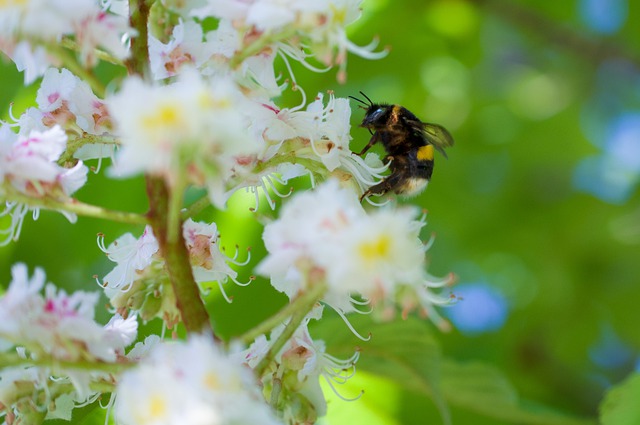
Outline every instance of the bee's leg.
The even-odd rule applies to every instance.
[[[356,155],[361,156],[369,150],[375,143],[379,141],[379,137],[378,133],[373,133],[371,139],[361,152],[357,153],[356,154]]]
[[[375,195],[382,196],[388,192],[393,191],[399,186],[403,179],[403,173],[393,173],[390,175],[381,182],[368,188],[363,194],[360,198],[360,203],[366,197],[371,195]]]

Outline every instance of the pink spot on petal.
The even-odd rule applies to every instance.
[[[48,95],[47,99],[51,105],[52,104],[54,103],[60,98],[60,94],[56,92],[52,93]]]

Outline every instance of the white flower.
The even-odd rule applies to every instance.
[[[288,393],[295,393],[303,396],[311,403],[315,416],[322,416],[326,414],[326,401],[320,383],[320,377],[324,378],[331,388],[336,391],[334,384],[342,384],[355,374],[355,364],[360,356],[358,352],[346,360],[342,360],[327,354],[324,341],[313,339],[308,330],[308,324],[311,319],[321,319],[323,307],[318,304],[307,316],[292,336],[274,356],[274,363],[269,370],[279,370],[282,375],[281,382],[284,387],[281,391],[285,398]],[[259,336],[247,349],[234,356],[253,369],[261,361],[285,328],[284,324],[272,330],[269,340],[265,335]],[[274,374],[266,373],[262,377],[265,388],[269,388]],[[289,421],[287,417],[293,413],[285,411],[285,422],[295,422],[293,418]]]
[[[35,407],[45,398],[48,404],[47,419],[60,418],[71,420],[71,411],[78,405],[85,405],[96,400],[98,393],[90,386],[93,382],[113,379],[108,374],[83,368],[69,367],[64,365],[77,362],[115,362],[124,356],[126,347],[135,340],[137,333],[137,321],[134,315],[126,320],[116,314],[105,327],[95,322],[93,317],[99,294],[80,291],[69,294],[55,288],[52,284],[45,284],[45,273],[37,267],[30,279],[25,264],[17,264],[12,267],[12,280],[0,301],[0,351],[13,350],[28,364],[35,360],[37,365],[5,368],[0,372],[0,400],[7,412],[11,412],[18,418],[17,422],[30,423]]]
[[[248,1],[232,0],[210,0],[207,8],[201,10],[200,14],[211,15],[223,20],[233,21],[237,27],[249,28],[253,39],[263,34],[267,35],[275,40],[271,48],[302,63],[311,70],[319,71],[305,61],[312,53],[326,66],[340,65],[338,79],[343,82],[346,77],[346,56],[348,51],[370,59],[383,57],[387,52],[373,52],[377,45],[375,41],[364,47],[357,46],[348,40],[345,27],[359,18],[361,0],[252,0]],[[294,32],[298,37],[283,37]],[[282,40],[278,40],[279,33],[283,35]]]
[[[76,168],[70,170],[60,166],[56,162],[66,147],[67,137],[63,130],[57,126],[42,132],[34,130],[25,136],[14,134],[5,124],[0,129],[0,171],[0,176],[18,190],[23,193],[36,196],[42,196],[48,193],[53,193],[55,189],[61,189],[63,194],[69,196],[86,182],[87,169],[80,161]],[[65,178],[74,178],[74,184],[65,184]]]
[[[364,159],[352,153],[349,147],[350,137],[350,119],[351,111],[347,99],[341,98],[336,99],[333,93],[329,93],[329,99],[325,107],[323,94],[319,93],[313,102],[304,111],[299,107],[288,109],[279,109],[271,103],[260,104],[261,108],[254,109],[251,130],[253,134],[260,134],[266,141],[266,149],[262,156],[266,161],[279,153],[286,155],[293,151],[297,157],[318,161],[324,166],[308,170],[312,174],[318,174],[326,176],[328,171],[343,181],[350,180],[355,188],[361,192],[382,178],[382,173],[387,169],[375,154],[369,155]],[[281,151],[283,142],[295,139],[295,143],[287,145],[287,151]]]
[[[42,130],[59,125],[71,134],[82,136],[88,134],[101,136],[108,135],[111,130],[111,118],[108,113],[105,103],[94,94],[88,84],[66,69],[49,68],[45,73],[36,97],[38,107],[28,109],[19,119],[20,128],[22,132],[34,129]],[[111,157],[115,149],[115,143],[92,143],[83,145],[74,152],[74,157],[83,160]]]
[[[339,188],[337,181],[331,180],[314,190],[298,194],[282,208],[279,219],[267,225],[262,236],[269,254],[257,267],[257,272],[263,275],[271,276],[274,287],[291,298],[301,290],[305,289],[300,286],[302,282],[300,273],[305,271],[299,269],[298,264],[312,264],[323,266],[330,262],[330,258],[321,256],[329,249],[339,250],[340,234],[348,230],[349,226],[366,214],[358,202],[356,194],[346,189]]]
[[[96,135],[104,134],[109,130],[110,120],[104,104],[91,90],[88,84],[66,69],[49,68],[45,73],[36,98],[42,123],[48,127],[52,127],[56,123],[65,128],[70,128],[78,133],[84,132]],[[76,130],[73,126],[77,126],[81,131]]]
[[[281,93],[286,83],[279,84],[275,72],[274,63],[276,56],[276,52],[268,49],[258,54],[250,57],[243,61],[241,68],[241,78],[238,77],[239,84],[249,88],[258,93],[263,92],[264,95],[273,98],[278,97]]]
[[[1,122],[0,129],[0,194],[11,187],[21,193],[36,198],[49,197],[66,201],[74,192],[86,183],[88,169],[80,161],[72,168],[68,169],[60,166],[56,162],[66,147],[67,137],[63,130],[57,125],[44,131],[32,130],[26,135],[13,133],[7,124]],[[0,242],[0,246],[18,238],[24,218],[29,211],[33,211],[34,220],[39,216],[39,207],[34,207],[8,200],[5,204],[5,208],[0,212],[0,216],[11,215],[11,222],[8,228],[0,230],[0,234],[6,235],[5,239]],[[62,212],[71,222],[75,222],[76,218],[75,214]]]
[[[129,49],[127,44],[122,40],[125,40],[135,33],[129,26],[128,17],[120,16],[111,14],[101,11],[93,10],[85,16],[73,22],[74,35],[81,49],[80,54],[83,62],[89,66],[93,66],[97,61],[96,52],[96,48],[100,47],[108,52],[115,58],[119,60],[126,59],[129,55]]]
[[[209,58],[213,52],[212,44],[204,41],[202,26],[191,20],[186,22],[182,21],[173,28],[173,33],[169,42],[165,44],[151,35],[149,38],[149,49],[150,67],[155,79],[162,79],[177,75],[185,65],[197,68],[201,67]]]
[[[5,408],[14,404],[16,397],[16,389],[19,385],[26,386],[25,383],[33,383],[33,387],[38,387],[44,384],[43,380],[37,368],[23,366],[23,367],[10,367],[3,368],[0,372],[0,403],[2,403]]]
[[[105,248],[104,243],[104,237],[100,234],[98,242],[100,249],[107,255],[109,259],[118,264],[103,279],[105,290],[110,297],[118,291],[114,290],[127,291],[136,279],[138,274],[146,268],[152,263],[153,257],[159,248],[158,243],[153,234],[152,228],[147,225],[141,237],[137,239],[130,233],[121,236]]]
[[[165,176],[170,183],[187,169],[194,183],[210,186],[221,185],[235,163],[235,156],[254,153],[258,146],[255,141],[248,137],[246,122],[242,113],[244,98],[232,82],[226,79],[219,79],[210,84],[203,81],[195,71],[181,73],[178,82],[164,86],[148,86],[138,79],[132,77],[126,81],[122,90],[109,100],[109,108],[121,137],[123,146],[116,156],[115,172],[125,176],[140,172],[146,172]]]
[[[419,231],[424,223],[416,220],[416,211],[412,209],[387,210],[382,209],[368,215],[359,203],[355,193],[338,185],[337,181],[332,180],[318,187],[315,191],[299,194],[282,208],[280,218],[265,227],[263,238],[269,254],[257,267],[257,273],[271,277],[272,286],[292,298],[301,291],[305,291],[305,275],[312,269],[321,271],[329,288],[322,300],[342,314],[353,311],[360,302],[354,300],[353,296],[359,295],[372,304],[394,304],[397,294],[410,291],[417,304],[430,311],[433,305],[447,304],[450,300],[431,294],[429,288],[441,287],[450,280],[432,281],[425,271],[424,253],[426,249],[419,239]]]
[[[6,53],[16,65],[17,70],[20,72],[24,71],[24,84],[28,85],[32,83],[38,78],[43,75],[48,68],[52,65],[56,65],[57,61],[49,55],[44,47],[40,46],[33,46],[29,41],[23,40],[14,45],[2,47],[2,40],[0,40],[0,50],[4,50]]]
[[[116,265],[102,280],[102,286],[111,304],[120,314],[125,315],[133,312],[146,321],[159,316],[169,328],[180,320],[181,314],[176,305],[176,300],[172,284],[164,269],[164,259],[157,255],[159,246],[150,226],[146,226],[143,235],[138,239],[129,233],[120,237],[106,248],[103,234],[98,235],[98,246]],[[222,285],[230,279],[238,285],[245,286],[249,283],[242,283],[237,280],[237,273],[228,264],[247,265],[249,258],[242,262],[237,260],[238,252],[231,259],[219,249],[219,237],[215,223],[207,224],[189,219],[184,223],[183,234],[189,254],[193,275],[201,290],[206,293],[210,288],[210,282],[217,282],[223,296],[230,303]]]
[[[246,369],[226,356],[214,343],[210,337],[192,335],[187,342],[162,343],[154,347],[149,355],[140,362],[139,366],[124,373],[118,385],[118,396],[115,407],[116,419],[123,425],[167,424],[212,425],[238,423],[246,423],[270,425],[279,423],[262,400],[250,371]]]
[[[327,279],[330,285],[340,286],[342,290],[363,294],[369,299],[374,299],[378,296],[383,298],[394,293],[396,284],[418,282],[424,280],[424,247],[421,242],[415,225],[416,209],[404,209],[380,209],[355,221],[340,235],[343,243],[342,256],[330,257],[338,251],[330,250],[323,253],[327,258]]]
[[[219,18],[231,21],[244,20],[249,9],[257,0],[209,0],[206,8],[199,13],[207,14],[203,16],[215,16]],[[202,15],[198,17],[203,17]]]
[[[144,341],[136,343],[132,349],[128,352],[126,356],[129,360],[134,361],[138,361],[147,356],[148,356],[152,349],[162,341],[159,336],[155,334],[152,334],[145,337]]]
[[[296,117],[292,120],[300,136],[309,139],[309,145],[313,154],[317,155],[329,171],[333,171],[345,162],[350,160],[353,156],[349,148],[350,134],[350,119],[351,111],[348,100],[344,98],[337,99],[330,92],[328,104],[324,106],[322,93],[318,93],[316,100],[307,106],[306,113],[298,112]]]
[[[0,7],[0,44],[9,56],[20,59],[16,62],[27,68],[24,82],[29,83],[44,70],[37,58],[44,58],[36,44],[43,42],[57,43],[62,36],[73,35],[80,47],[82,60],[91,67],[95,62],[95,48],[101,47],[120,60],[129,55],[126,46],[122,43],[123,35],[131,30],[125,17],[109,14],[103,11],[97,1],[91,0],[26,0],[5,2]],[[22,52],[16,52],[16,47],[22,41],[28,41],[29,53],[22,47]],[[28,61],[23,60],[30,55],[33,59]],[[33,62],[34,68],[30,69],[29,62]]]
[[[32,131],[27,137],[14,134],[6,124],[0,130],[0,168],[3,178],[11,183],[15,188],[24,193],[28,193],[34,189],[37,193],[38,189],[29,183],[33,182],[54,183],[62,170],[55,162],[63,152],[66,146],[67,137],[60,127],[55,127],[44,132]]]
[[[226,59],[231,58],[237,51],[241,49],[242,45],[241,35],[238,29],[234,27],[232,21],[225,19],[221,19],[216,30],[211,31],[206,34],[207,43],[212,47],[212,55],[222,56]]]
[[[235,280],[237,273],[227,263],[230,259],[220,251],[219,243],[219,235],[215,223],[208,224],[203,222],[195,222],[190,218],[183,224],[183,236],[189,251],[192,268],[196,282],[220,281],[225,283],[228,278]]]
[[[61,360],[70,361],[92,358],[111,362],[115,361],[118,354],[124,355],[124,348],[134,340],[137,332],[137,322],[135,317],[125,320],[116,316],[105,328],[93,320],[95,306],[98,300],[98,294],[79,291],[69,294],[56,288],[50,284],[46,284],[44,297],[40,292],[45,282],[45,276],[41,269],[36,269],[33,278],[29,279],[25,264],[18,264],[12,267],[12,280],[6,293],[0,300],[0,337],[8,344],[26,347],[28,351],[38,356],[44,353]]]

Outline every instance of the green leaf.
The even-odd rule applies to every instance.
[[[329,354],[349,356],[357,345],[362,352],[356,368],[397,382],[404,389],[417,391],[430,397],[438,407],[444,423],[451,423],[447,404],[499,420],[522,424],[541,425],[580,425],[595,424],[592,420],[577,418],[527,400],[521,399],[516,390],[503,373],[493,366],[478,362],[461,363],[441,358],[440,347],[428,324],[416,319],[386,323],[374,323],[367,317],[357,317],[350,321],[360,333],[371,332],[371,340],[367,342],[358,341],[347,329],[346,325],[340,320],[323,320],[313,331],[314,336],[326,342]]]
[[[429,395],[436,405],[445,424],[450,424],[450,414],[440,386],[440,346],[426,323],[416,319],[383,323],[374,323],[367,317],[350,319],[355,328],[361,332],[370,331],[371,337],[370,341],[357,343],[361,351],[361,355],[357,365],[358,369],[367,371],[400,383],[404,387]],[[316,329],[320,332],[313,332],[326,342],[329,353],[347,355],[353,352],[355,343],[353,335],[349,333],[345,324],[339,320],[329,320],[323,319],[323,323]]]
[[[504,375],[495,367],[478,362],[466,363],[460,363],[450,360],[442,360],[442,388],[446,399],[449,403],[486,416],[501,420],[515,422],[519,424],[564,425],[579,425],[594,424],[594,421],[569,416],[544,406],[528,401],[520,399],[515,389]]]
[[[327,416],[323,418],[323,423],[339,425],[343,424],[356,425],[400,425],[401,423],[398,418],[398,411],[401,407],[402,401],[402,392],[399,385],[394,381],[360,370],[357,374],[342,385],[334,389],[325,383],[321,382],[329,407]],[[352,400],[360,394],[359,398],[352,402],[345,401],[344,396]]]
[[[602,425],[634,425],[640,423],[640,405],[637,400],[640,400],[640,374],[634,373],[621,383],[609,390],[606,395],[600,407],[600,416]]]

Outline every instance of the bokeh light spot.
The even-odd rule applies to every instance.
[[[508,308],[507,301],[501,293],[491,286],[482,282],[456,285],[455,294],[462,299],[456,305],[446,310],[446,314],[458,330],[465,334],[477,334],[499,330],[505,323],[508,313]]]
[[[439,1],[431,2],[425,13],[425,19],[430,28],[443,35],[450,37],[463,38],[468,36],[478,28],[478,17],[476,11],[469,2],[457,0],[448,0],[446,1]]]
[[[618,31],[624,24],[627,18],[628,12],[628,5],[627,0],[581,0],[579,7],[580,15],[583,21],[593,30],[602,34],[612,34]]]

